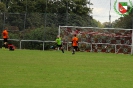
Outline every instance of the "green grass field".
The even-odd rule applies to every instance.
[[[78,52],[74,55],[71,54],[71,52],[65,52],[64,54],[59,51],[49,51],[29,50],[18,50],[12,51],[4,50],[0,49],[0,88],[133,88],[133,56],[131,55],[120,54],[106,53],[100,53],[82,52]]]

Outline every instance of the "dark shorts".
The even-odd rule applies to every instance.
[[[78,48],[78,46],[73,46],[73,49],[77,50]]]
[[[4,42],[8,42],[6,37],[5,39],[4,37]]]
[[[62,47],[62,45],[57,45],[57,47]]]

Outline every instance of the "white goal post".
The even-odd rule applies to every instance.
[[[93,52],[103,52],[120,53],[129,54],[133,54],[133,30],[131,29],[114,28],[103,28],[91,27],[87,27],[71,26],[59,26],[58,34],[59,32],[59,34],[62,38],[63,43],[66,49],[69,50],[71,49],[71,39],[73,35],[73,34],[77,34],[77,35],[79,39],[79,47],[80,51]]]

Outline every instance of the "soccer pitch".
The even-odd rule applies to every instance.
[[[73,55],[68,51],[64,53],[61,53],[61,51],[49,51],[29,50],[18,50],[12,51],[4,50],[0,49],[0,88],[133,88],[133,56],[131,55],[122,54],[106,53],[102,53],[82,52],[78,52],[77,51],[75,55]]]

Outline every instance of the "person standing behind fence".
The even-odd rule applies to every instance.
[[[75,33],[74,36],[72,39],[72,45],[73,49],[72,50],[72,54],[75,54],[75,50],[76,52],[78,48],[78,39]]]
[[[2,48],[9,48],[7,47],[8,41],[8,30],[7,32],[8,28],[6,27],[3,31],[2,33],[3,39],[4,44],[3,44]]]
[[[57,46],[62,52],[63,54],[64,52],[64,48],[63,50],[62,44],[61,37],[58,35],[56,39]]]

